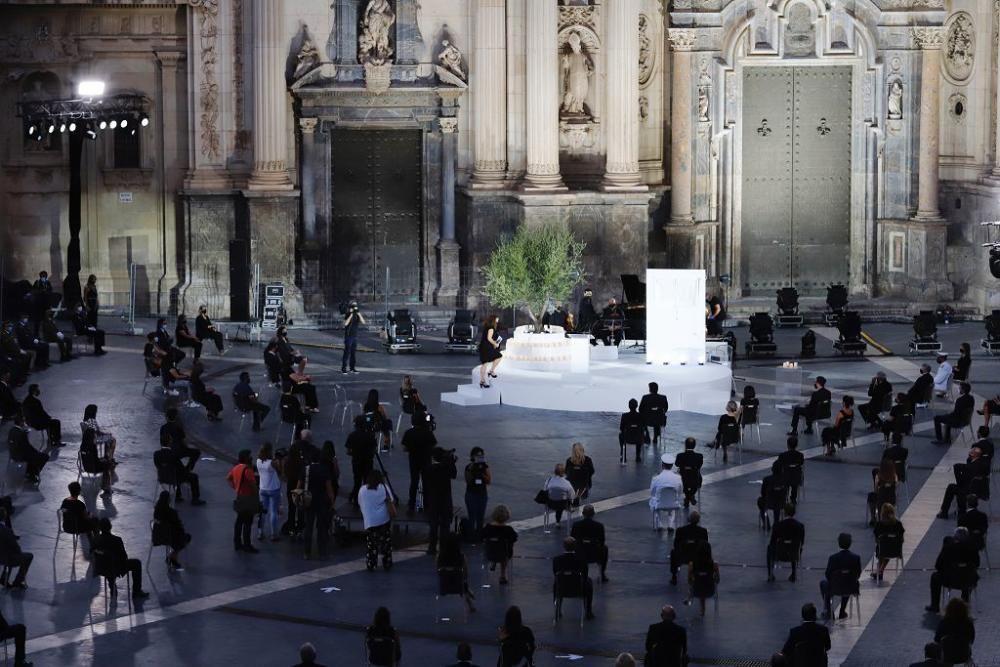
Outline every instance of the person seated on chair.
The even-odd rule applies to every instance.
[[[510,509],[505,505],[501,504],[496,506],[490,516],[490,521],[483,527],[482,538],[484,543],[498,542],[503,548],[502,554],[507,556],[498,562],[501,569],[499,584],[508,584],[508,567],[513,554],[513,546],[519,537],[515,529],[508,525],[511,518]],[[492,570],[496,563],[491,563]]]
[[[609,552],[605,539],[605,532],[604,525],[594,519],[595,511],[593,505],[587,504],[582,510],[582,518],[573,524],[569,535],[576,540],[579,553],[587,562],[595,562],[600,566],[601,581],[605,583],[609,581],[606,573],[609,556]]]
[[[563,512],[571,510],[572,501],[576,494],[575,490],[572,485],[565,477],[566,473],[564,464],[560,463],[554,467],[553,475],[546,480],[544,488],[548,493],[549,500],[546,507],[555,513],[556,527],[560,526]]]
[[[662,471],[651,479],[649,506],[654,515],[654,522],[659,530],[658,516],[660,511],[666,511],[668,515],[667,522],[668,532],[673,532],[676,512],[682,507],[681,499],[683,495],[683,480],[673,469],[673,465],[668,454],[662,454],[661,459]]]
[[[9,639],[13,639],[15,647],[14,667],[33,667],[33,663],[26,660],[25,654],[26,628],[24,624],[9,624],[1,612],[0,615],[0,641],[5,641]]]
[[[684,451],[678,453],[674,460],[674,467],[682,478],[684,495],[684,506],[697,505],[697,495],[703,483],[701,472],[704,462],[704,458],[702,454],[694,451],[696,446],[696,440],[691,437],[686,437],[684,445]]]
[[[41,391],[38,384],[31,384],[28,388],[28,394],[21,405],[25,423],[31,428],[40,431],[45,431],[48,435],[48,447],[60,447],[64,445],[61,439],[61,422],[51,417],[45,410],[40,400]]]
[[[3,567],[6,575],[10,569],[17,568],[17,572],[13,581],[9,581],[6,576],[0,579],[0,584],[12,589],[23,589],[28,588],[25,579],[33,559],[33,554],[22,550],[17,537],[7,523],[8,516],[6,508],[0,508],[0,563]]]
[[[891,558],[881,553],[880,540],[886,535],[895,535],[898,539],[899,546],[903,543],[905,530],[903,524],[897,519],[895,506],[889,503],[884,503],[879,512],[879,519],[874,527],[874,533],[876,548],[877,570],[871,573],[872,580],[883,581],[884,572]]]
[[[41,331],[42,339],[47,343],[56,344],[60,353],[60,361],[65,362],[73,359],[73,337],[71,334],[61,331],[55,321],[53,311],[47,310],[44,318],[41,324]]]
[[[858,411],[869,428],[878,428],[881,424],[880,413],[884,411],[891,400],[893,388],[884,371],[878,371],[871,381],[867,393],[870,398],[868,402],[860,405]]]
[[[776,458],[780,467],[780,471],[785,483],[789,490],[789,499],[792,504],[797,503],[798,491],[803,479],[805,457],[798,449],[798,438],[794,436],[788,436],[786,444],[787,449]],[[784,505],[783,501],[779,507]]]
[[[798,561],[805,541],[805,532],[804,525],[794,518],[796,509],[795,505],[789,503],[784,508],[785,518],[774,524],[767,550],[766,557],[769,583],[775,581],[773,573],[773,565],[778,555],[777,551],[779,544],[790,540],[795,552],[783,555],[791,558],[791,573],[788,581],[796,582]]]
[[[112,495],[111,480],[111,473],[114,467],[106,455],[101,458],[96,441],[96,432],[92,429],[84,429],[79,452],[81,470],[89,474],[101,475],[101,481],[102,495],[107,496]]]
[[[639,402],[632,398],[628,404],[628,412],[622,414],[620,418],[618,439],[620,447],[620,464],[624,466],[627,462],[627,445],[635,446],[636,463],[641,463],[641,453],[644,442],[644,437],[646,430],[642,417],[638,411]]]
[[[791,667],[828,667],[827,653],[831,648],[829,629],[825,625],[817,624],[817,611],[815,605],[811,603],[807,603],[802,606],[801,612],[802,624],[791,629],[781,652]]]
[[[821,440],[826,450],[826,455],[833,455],[835,452],[835,448],[842,448],[846,447],[846,442],[850,434],[845,432],[849,423],[853,428],[854,408],[854,399],[850,396],[844,396],[842,400],[842,407],[838,412],[834,424],[823,429],[821,433]]]
[[[888,418],[882,421],[881,426],[885,442],[889,442],[891,434],[893,443],[900,444],[903,437],[912,431],[913,417],[913,410],[911,401],[907,394],[898,393],[895,398],[895,403],[890,409]]]
[[[677,574],[681,566],[692,561],[694,554],[694,550],[698,543],[709,541],[708,531],[700,525],[700,514],[697,510],[689,512],[688,523],[676,530],[670,554],[670,561],[671,585],[677,585]]]
[[[274,339],[276,352],[281,362],[286,368],[290,369],[297,366],[294,374],[304,379],[304,381],[309,381],[311,378],[305,373],[305,369],[308,362],[308,358],[298,353],[290,344],[286,327],[283,325],[277,329]]]
[[[986,426],[980,426],[977,430],[977,440],[972,446],[980,449],[984,457],[992,464],[995,452],[995,448],[994,444],[990,438],[990,427]]]
[[[993,415],[1000,414],[1000,393],[991,399],[985,399],[982,408],[976,413],[984,416],[984,426],[989,427]]]
[[[88,404],[85,408],[82,423],[84,430],[90,429],[95,431],[95,441],[97,445],[103,448],[105,456],[115,465],[116,439],[112,433],[107,431],[103,430],[97,421],[97,416],[98,406],[95,404]]]
[[[974,493],[981,497],[988,498],[990,489],[989,484],[990,466],[989,461],[982,456],[982,452],[976,446],[970,449],[966,463],[960,463],[953,466],[955,481],[947,486],[938,518],[948,518],[952,499],[957,500],[958,514],[960,517],[966,510],[966,500],[969,493]]]
[[[11,372],[3,369],[0,373],[0,421],[13,419],[13,417],[21,412],[21,404],[15,397],[11,384]]]
[[[595,618],[592,608],[593,596],[593,583],[588,574],[588,566],[585,559],[578,554],[576,540],[572,537],[566,537],[563,542],[564,552],[552,559],[552,571],[557,577],[553,584],[553,598],[561,597],[558,585],[558,575],[562,573],[569,573],[580,577],[582,585],[581,591],[584,597],[585,617],[590,620]]]
[[[300,662],[292,667],[325,667],[317,662],[317,652],[313,644],[306,642],[299,647],[299,654]]]
[[[450,665],[447,667],[476,667],[478,666],[472,663],[472,648],[468,642],[462,641],[457,646],[456,656],[457,662]]]
[[[709,337],[717,337],[722,336],[723,330],[722,322],[727,318],[719,297],[713,294],[706,299],[706,306],[705,310],[706,316],[706,332]]]
[[[859,594],[860,588],[859,580],[863,569],[860,557],[851,551],[852,538],[849,533],[840,533],[838,540],[839,551],[829,557],[825,572],[825,578],[820,581],[820,589],[824,604],[823,618],[827,619],[832,616],[832,589],[834,577],[842,577],[851,587],[848,595],[843,595],[843,591],[839,591],[841,598],[838,619],[848,618],[846,609],[851,595]]]
[[[972,589],[976,587],[979,577],[977,571],[980,563],[979,552],[965,527],[957,527],[952,536],[947,536],[943,539],[941,549],[935,561],[935,569],[930,578],[930,603],[924,610],[933,613],[939,613],[942,587],[956,588],[961,590],[961,599],[968,602],[971,596]],[[959,565],[967,567],[964,580],[953,580]]]
[[[161,442],[167,440],[171,448],[180,460],[189,459],[186,468],[189,472],[193,470],[201,455],[201,450],[197,448],[188,446],[186,438],[186,430],[179,420],[179,414],[177,408],[170,408],[165,412],[166,423],[161,426],[160,433]]]
[[[946,605],[944,616],[939,623],[935,632],[934,641],[940,644],[942,651],[942,661],[948,665],[974,665],[972,658],[972,646],[976,636],[974,623],[971,617],[967,601],[952,599]]]
[[[786,480],[786,474],[779,460],[772,462],[771,473],[762,479],[760,494],[756,501],[759,513],[760,523],[765,530],[772,530],[772,522],[775,526],[779,521],[783,510],[788,502],[788,484]],[[773,516],[773,521],[768,514],[769,510]]]
[[[175,336],[177,348],[188,347],[192,348],[193,352],[194,360],[199,360],[202,352],[203,344],[200,339],[191,333],[187,322],[186,315],[182,313],[178,317],[175,329]]]
[[[929,365],[925,363],[920,366],[918,377],[913,383],[907,392],[907,398],[911,409],[926,407],[932,397],[934,388],[934,377],[931,373],[931,369]]]
[[[725,414],[721,415],[718,422],[717,431],[714,442],[716,447],[721,447],[723,452],[723,462],[728,462],[728,447],[738,443],[740,439],[739,410],[738,404],[731,400],[727,402]]]
[[[305,411],[312,413],[319,413],[316,387],[311,382],[311,378],[297,373],[289,367],[284,367],[281,377],[282,377],[282,386],[292,393],[297,395],[301,394],[305,400],[306,406]]]
[[[649,393],[643,396],[640,401],[638,410],[643,419],[646,430],[645,441],[650,442],[648,431],[649,427],[653,428],[652,444],[657,445],[660,440],[662,430],[666,425],[669,406],[667,397],[658,392],[658,385],[655,381],[648,384]]]
[[[649,667],[682,667],[687,664],[687,640],[686,629],[676,623],[676,613],[672,605],[666,605],[661,608],[660,617],[662,622],[650,625],[647,631],[645,641],[645,655],[644,666]]]
[[[298,436],[299,432],[305,429],[310,429],[311,425],[311,418],[302,407],[299,398],[290,391],[284,391],[279,398],[279,408],[281,415],[282,423],[294,424],[294,430],[293,439]]]
[[[365,403],[363,404],[362,411],[370,428],[374,431],[382,434],[384,446],[388,446],[391,441],[393,423],[382,404],[380,403],[379,394],[376,389],[370,389],[367,395]]]
[[[101,564],[105,570],[97,572],[98,568],[95,564],[95,576],[106,576],[112,598],[117,595],[117,578],[130,574],[132,578],[132,596],[134,600],[140,600],[149,596],[142,588],[142,569],[141,562],[134,558],[129,558],[121,538],[113,534],[111,521],[107,517],[99,519],[99,533],[93,543],[93,553],[95,557],[102,557],[106,560]]]
[[[909,450],[900,443],[892,445],[883,450],[882,461],[890,461],[895,465],[897,480],[901,483],[906,483],[906,464],[908,457]]]
[[[22,349],[15,334],[14,324],[9,321],[4,321],[0,330],[0,350],[16,371],[16,379],[20,385],[30,371],[34,358],[34,353],[29,350]]]
[[[957,526],[966,528],[972,541],[980,552],[985,546],[985,541],[989,525],[989,516],[978,509],[979,499],[976,494],[972,493],[966,497],[966,510],[963,514],[959,514]]]
[[[417,411],[418,407],[423,407],[425,412],[426,409],[414,384],[410,375],[404,375],[401,381],[400,392],[400,405],[403,414],[412,415]]]
[[[197,506],[206,504],[200,497],[200,491],[199,476],[186,467],[174,448],[171,446],[172,442],[169,434],[161,435],[161,446],[154,454],[153,460],[156,471],[173,471],[167,473],[169,479],[171,475],[176,483],[175,502],[183,502],[183,496],[181,489],[182,484],[189,484],[191,489],[191,504]]]
[[[92,341],[95,355],[101,355],[105,354],[104,348],[106,335],[104,331],[88,321],[88,315],[86,310],[82,304],[78,304],[73,314],[72,319],[75,335],[81,337],[85,337]]]
[[[10,461],[21,463],[25,463],[25,479],[30,483],[37,485],[40,481],[40,473],[49,460],[48,454],[39,451],[31,445],[28,435],[28,431],[20,413],[14,416],[14,423],[8,432],[7,438]]]
[[[822,405],[829,406],[831,399],[831,395],[830,391],[826,389],[826,378],[822,376],[817,376],[814,383],[814,390],[810,396],[809,402],[805,405],[797,405],[793,407],[791,426],[788,435],[796,435],[800,418],[804,417],[806,421],[806,425],[805,434],[812,434],[812,424],[816,420]]]
[[[19,345],[23,350],[32,352],[34,355],[34,366],[35,370],[46,369],[49,365],[49,345],[36,337],[33,325],[30,322],[27,314],[21,313],[18,320],[15,324],[15,336]]]
[[[695,546],[694,553],[688,565],[689,596],[684,604],[690,604],[692,599],[698,599],[701,617],[705,617],[705,603],[706,599],[715,595],[717,585],[720,579],[718,563],[713,559],[711,545],[707,542],[700,542]]]
[[[207,386],[202,379],[204,368],[199,359],[193,363],[190,376],[191,398],[196,402],[204,406],[207,414],[208,421],[222,421],[221,414],[223,410],[223,405],[221,397],[217,394],[213,388]]]
[[[895,463],[883,457],[878,467],[872,470],[873,490],[867,494],[867,499],[869,514],[869,525],[874,527],[879,517],[878,511],[886,504],[896,505],[897,501],[896,491],[899,480]]]
[[[172,396],[179,396],[178,388],[187,388],[189,392],[188,398],[191,399],[190,392],[190,375],[180,370],[177,366],[177,362],[174,356],[169,351],[163,355],[161,363],[160,373],[164,394]]]
[[[143,357],[150,377],[160,377],[160,373],[164,354],[155,344],[155,334],[151,332],[146,335],[146,343],[144,344]]]
[[[207,306],[203,305],[199,307],[198,315],[195,322],[195,335],[200,342],[206,339],[212,339],[220,355],[225,353],[223,332],[219,331],[209,318]]]
[[[165,318],[159,318],[156,323],[155,338],[156,345],[162,350],[170,355],[173,359],[174,364],[178,364],[186,357],[186,353],[179,349],[176,345],[176,341],[169,333]]]
[[[939,365],[933,379],[934,385],[934,389],[938,397],[944,397],[948,390],[953,376],[953,368],[948,360],[948,353],[941,352],[937,356],[936,360]]]
[[[368,654],[368,664],[374,667],[392,667],[400,663],[402,655],[400,638],[398,633],[391,623],[391,616],[389,610],[385,607],[379,607],[374,614],[373,623],[367,627],[365,632],[366,650]],[[377,640],[391,641],[391,652],[381,652],[377,656],[371,648],[377,644]]]
[[[74,481],[68,484],[69,496],[63,500],[60,509],[62,513],[62,531],[68,534],[85,534],[92,541],[98,530],[98,519],[92,516],[84,503],[80,498],[82,488],[79,482]]]
[[[272,408],[261,403],[258,399],[258,393],[254,391],[250,383],[250,374],[245,371],[240,373],[239,378],[239,383],[233,388],[233,398],[236,405],[242,411],[248,411],[252,413],[253,424],[252,428],[253,432],[259,432],[261,428],[261,423],[267,416]]]
[[[971,385],[963,381],[960,385],[960,396],[956,399],[953,409],[950,413],[934,416],[935,438],[932,444],[950,444],[952,427],[961,429],[967,427],[971,424],[972,416],[975,406],[975,400],[971,393]],[[942,426],[944,426],[944,435],[942,436]]]
[[[166,545],[170,550],[166,558],[167,565],[173,570],[179,572],[184,569],[179,560],[179,552],[185,548],[191,541],[191,535],[187,533],[177,511],[170,505],[170,492],[165,490],[160,492],[158,499],[154,507],[152,542],[154,546]]]

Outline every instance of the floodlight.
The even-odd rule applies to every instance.
[[[65,122],[61,123],[61,124],[59,128],[60,133],[65,133],[67,126]]]
[[[118,123],[117,119],[112,119],[109,124],[110,129],[115,130],[113,129],[117,129]]]
[[[53,121],[50,121],[50,123],[48,127],[48,133],[51,134],[55,132],[56,127]]]
[[[842,340],[850,342],[858,341],[861,339],[862,327],[862,321],[859,313],[855,311],[845,311],[839,319],[837,325]]]
[[[777,291],[777,305],[780,315],[794,315],[798,314],[799,300],[799,296],[796,288],[792,287],[784,287]]]
[[[34,136],[37,130],[37,126],[33,124],[29,126],[28,132],[29,136]]]
[[[125,128],[126,128],[128,124],[128,120],[127,118],[123,118],[120,123],[120,127],[124,129]]]
[[[773,321],[770,315],[765,312],[759,312],[752,315],[749,322],[749,329],[752,339],[757,342],[773,342]]]
[[[916,339],[921,340],[936,340],[937,328],[937,324],[935,314],[931,311],[919,311],[921,312],[913,317],[913,328]]]
[[[71,132],[75,132],[77,128],[77,124],[75,122],[71,122],[68,127],[69,131]]]
[[[987,332],[987,337],[989,341],[995,341],[1000,342],[1000,310],[993,310],[991,315],[985,318],[985,324]]]
[[[147,114],[143,113],[140,118],[140,124],[143,128],[148,126],[150,122],[149,118]]]
[[[105,83],[102,81],[90,80],[80,81],[77,87],[77,94],[81,97],[88,98],[99,97],[103,95],[105,90]]]
[[[108,123],[107,121],[102,119],[99,124],[99,126],[98,126],[100,130],[104,130],[108,128]]]
[[[835,284],[828,287],[828,290],[826,302],[832,311],[837,312],[843,312],[846,308],[848,304],[848,295],[847,288],[842,284]]]

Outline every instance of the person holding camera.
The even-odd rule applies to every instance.
[[[431,453],[431,463],[423,470],[423,482],[425,509],[429,524],[429,537],[427,553],[432,556],[437,553],[438,537],[449,533],[454,511],[452,497],[451,480],[457,478],[457,459],[454,449],[448,450],[435,446]]]
[[[359,326],[366,323],[363,316],[360,312],[357,302],[353,301],[349,305],[346,314],[344,325],[344,350],[342,360],[342,373],[360,373],[356,369],[356,360],[357,338]],[[350,370],[348,371],[348,361]]]
[[[354,506],[358,507],[358,493],[368,474],[374,467],[374,461],[377,451],[377,444],[373,430],[369,426],[365,415],[359,415],[354,418],[354,431],[346,438],[345,447],[352,463],[353,485],[348,499]]]
[[[470,453],[470,463],[465,467],[464,476],[466,484],[465,501],[472,539],[476,541],[480,539],[485,520],[485,516],[488,500],[488,487],[491,482],[491,473],[485,457],[485,452],[481,447],[475,446]]]
[[[416,507],[416,497],[422,471],[431,461],[431,452],[438,443],[433,432],[433,417],[426,413],[421,405],[414,413],[411,419],[412,426],[404,434],[402,440],[402,446],[408,455],[410,479],[407,508],[411,513]]]

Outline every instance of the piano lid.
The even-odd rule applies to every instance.
[[[646,284],[640,281],[637,274],[621,274],[620,277],[623,288],[624,301],[629,304],[634,305],[640,305],[645,304],[646,296]]]

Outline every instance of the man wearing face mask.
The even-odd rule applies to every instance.
[[[73,339],[72,335],[61,331],[55,322],[52,310],[47,310],[41,325],[41,330],[42,338],[45,342],[57,345],[60,353],[60,361],[65,362],[73,359]]]
[[[12,376],[16,385],[23,384],[30,368],[33,355],[29,352],[22,350],[15,336],[13,323],[5,321],[0,328],[0,351],[9,361],[12,366]]]
[[[199,307],[198,315],[195,322],[195,334],[198,339],[202,341],[209,339],[213,340],[220,355],[225,353],[224,342],[224,335],[212,322],[208,315],[208,308],[203,305]]]
[[[33,352],[35,356],[34,368],[37,370],[47,368],[49,364],[49,348],[48,344],[41,341],[35,336],[34,330],[26,313],[22,313],[14,328],[14,333],[19,345],[23,350],[27,350]]]
[[[54,295],[53,290],[46,271],[41,271],[38,278],[34,283],[32,287],[32,318],[34,326],[34,336],[38,337],[40,326],[46,317],[46,312],[58,302],[60,295]]]

